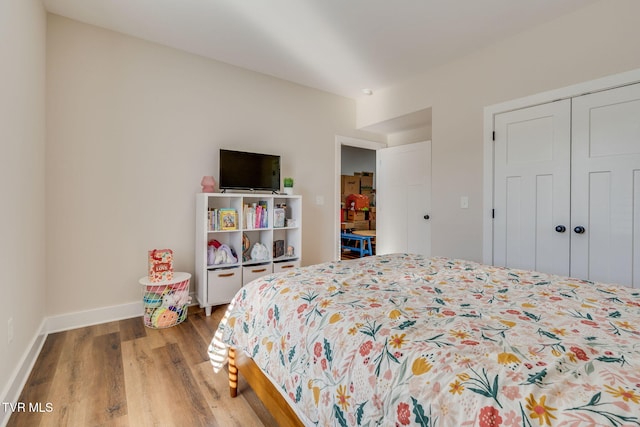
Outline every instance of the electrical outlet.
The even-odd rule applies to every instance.
[[[14,331],[13,318],[9,318],[8,321],[7,326],[8,324],[8,334],[7,332],[8,342],[9,344],[13,341],[14,337]]]

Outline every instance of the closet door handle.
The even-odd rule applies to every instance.
[[[574,232],[578,234],[581,234],[585,233],[586,230],[585,229],[583,226],[577,226],[574,228]]]
[[[422,217],[426,220],[429,220],[430,218],[431,217],[427,214],[426,214]]]
[[[566,231],[566,227],[563,225],[559,225],[555,227],[555,231],[559,233],[564,233]]]

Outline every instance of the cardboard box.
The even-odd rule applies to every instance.
[[[357,230],[368,230],[370,226],[370,224],[368,220],[364,220],[360,221],[354,221],[354,229]]]
[[[355,226],[356,225],[352,222],[342,222],[341,225],[341,230],[350,230],[354,228]]]
[[[372,172],[361,172],[359,173],[353,174],[360,177],[360,184],[361,188],[363,187],[367,188],[371,188],[373,187],[374,177],[374,173]]]
[[[360,190],[360,176],[341,175],[341,194],[347,196],[351,194],[359,194]]]
[[[349,222],[356,221],[362,221],[366,219],[365,212],[366,211],[356,211],[351,210],[347,211],[347,219]]]

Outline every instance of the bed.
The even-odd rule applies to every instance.
[[[266,399],[275,400],[267,405],[279,412],[280,425],[339,426],[601,426],[640,426],[640,290],[526,271],[489,266],[461,260],[406,254],[391,254],[321,264],[263,277],[242,288],[229,306],[208,349],[216,371],[228,361],[232,396],[238,368],[255,390]]]

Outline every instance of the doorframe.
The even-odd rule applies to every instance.
[[[494,204],[494,146],[493,142],[494,120],[495,115],[515,110],[587,94],[593,92],[603,91],[640,82],[640,68],[630,71],[612,75],[597,79],[512,100],[484,107],[483,158],[483,235],[482,258],[484,264],[493,264],[493,224],[492,211]]]
[[[341,254],[340,225],[340,219],[341,178],[341,149],[343,145],[367,149],[376,150],[387,147],[387,143],[339,135],[335,135],[335,139],[334,190],[333,204],[335,213],[333,221],[333,232],[334,240],[333,245],[334,249],[333,260],[340,260]],[[378,174],[376,173],[374,177],[377,181]],[[376,157],[376,165],[377,163],[377,155]]]

